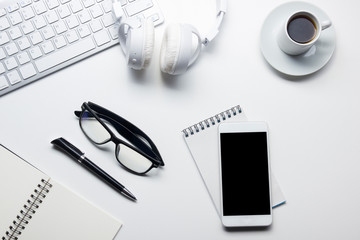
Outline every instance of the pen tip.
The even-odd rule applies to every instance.
[[[129,198],[134,201],[137,201],[136,197],[127,189],[125,187],[122,192],[123,194]]]

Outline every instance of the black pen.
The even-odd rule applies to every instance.
[[[137,200],[135,196],[127,189],[103,170],[96,165],[87,158],[84,153],[77,148],[73,145],[63,138],[58,138],[50,142],[64,151],[69,155],[78,161],[81,165],[85,167],[89,170],[107,183],[112,187],[117,190],[124,195],[132,200],[136,201]]]

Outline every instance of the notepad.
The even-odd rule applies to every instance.
[[[220,217],[220,169],[218,143],[218,125],[222,122],[230,122],[247,121],[246,116],[239,105],[217,114],[216,114],[211,117],[201,121],[200,122],[190,126],[182,131],[184,139],[189,150],[206,187],[213,203]],[[284,204],[286,201],[284,195],[272,171],[271,172],[272,200],[272,208]],[[234,152],[234,154],[241,154],[238,152]]]
[[[57,240],[84,239],[90,240],[109,239],[113,239],[116,235],[122,225],[122,222],[111,216],[68,189],[7,149],[0,144],[0,190],[1,194],[0,215],[0,239],[12,239],[25,240],[34,239],[38,240],[47,239]]]

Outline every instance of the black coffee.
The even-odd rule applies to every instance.
[[[312,19],[308,18],[310,17],[299,15],[301,16],[297,16],[291,20],[288,24],[287,29],[290,38],[296,42],[301,43],[307,43],[311,41],[316,35],[316,30],[317,32],[316,26]]]

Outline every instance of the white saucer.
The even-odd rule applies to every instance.
[[[320,22],[326,20],[330,20],[330,18],[319,8],[311,4],[304,2],[290,2],[281,5],[272,11],[265,20],[261,32],[261,50],[264,57],[273,68],[285,74],[293,76],[304,76],[315,72],[322,68],[330,59],[334,51],[336,39],[335,38],[335,31],[333,26],[330,27],[322,32],[320,38],[313,47],[305,53],[297,56],[292,56],[285,53],[278,47],[276,37],[281,26],[283,25],[286,18],[294,12],[300,10],[306,10],[311,12],[319,18]]]

